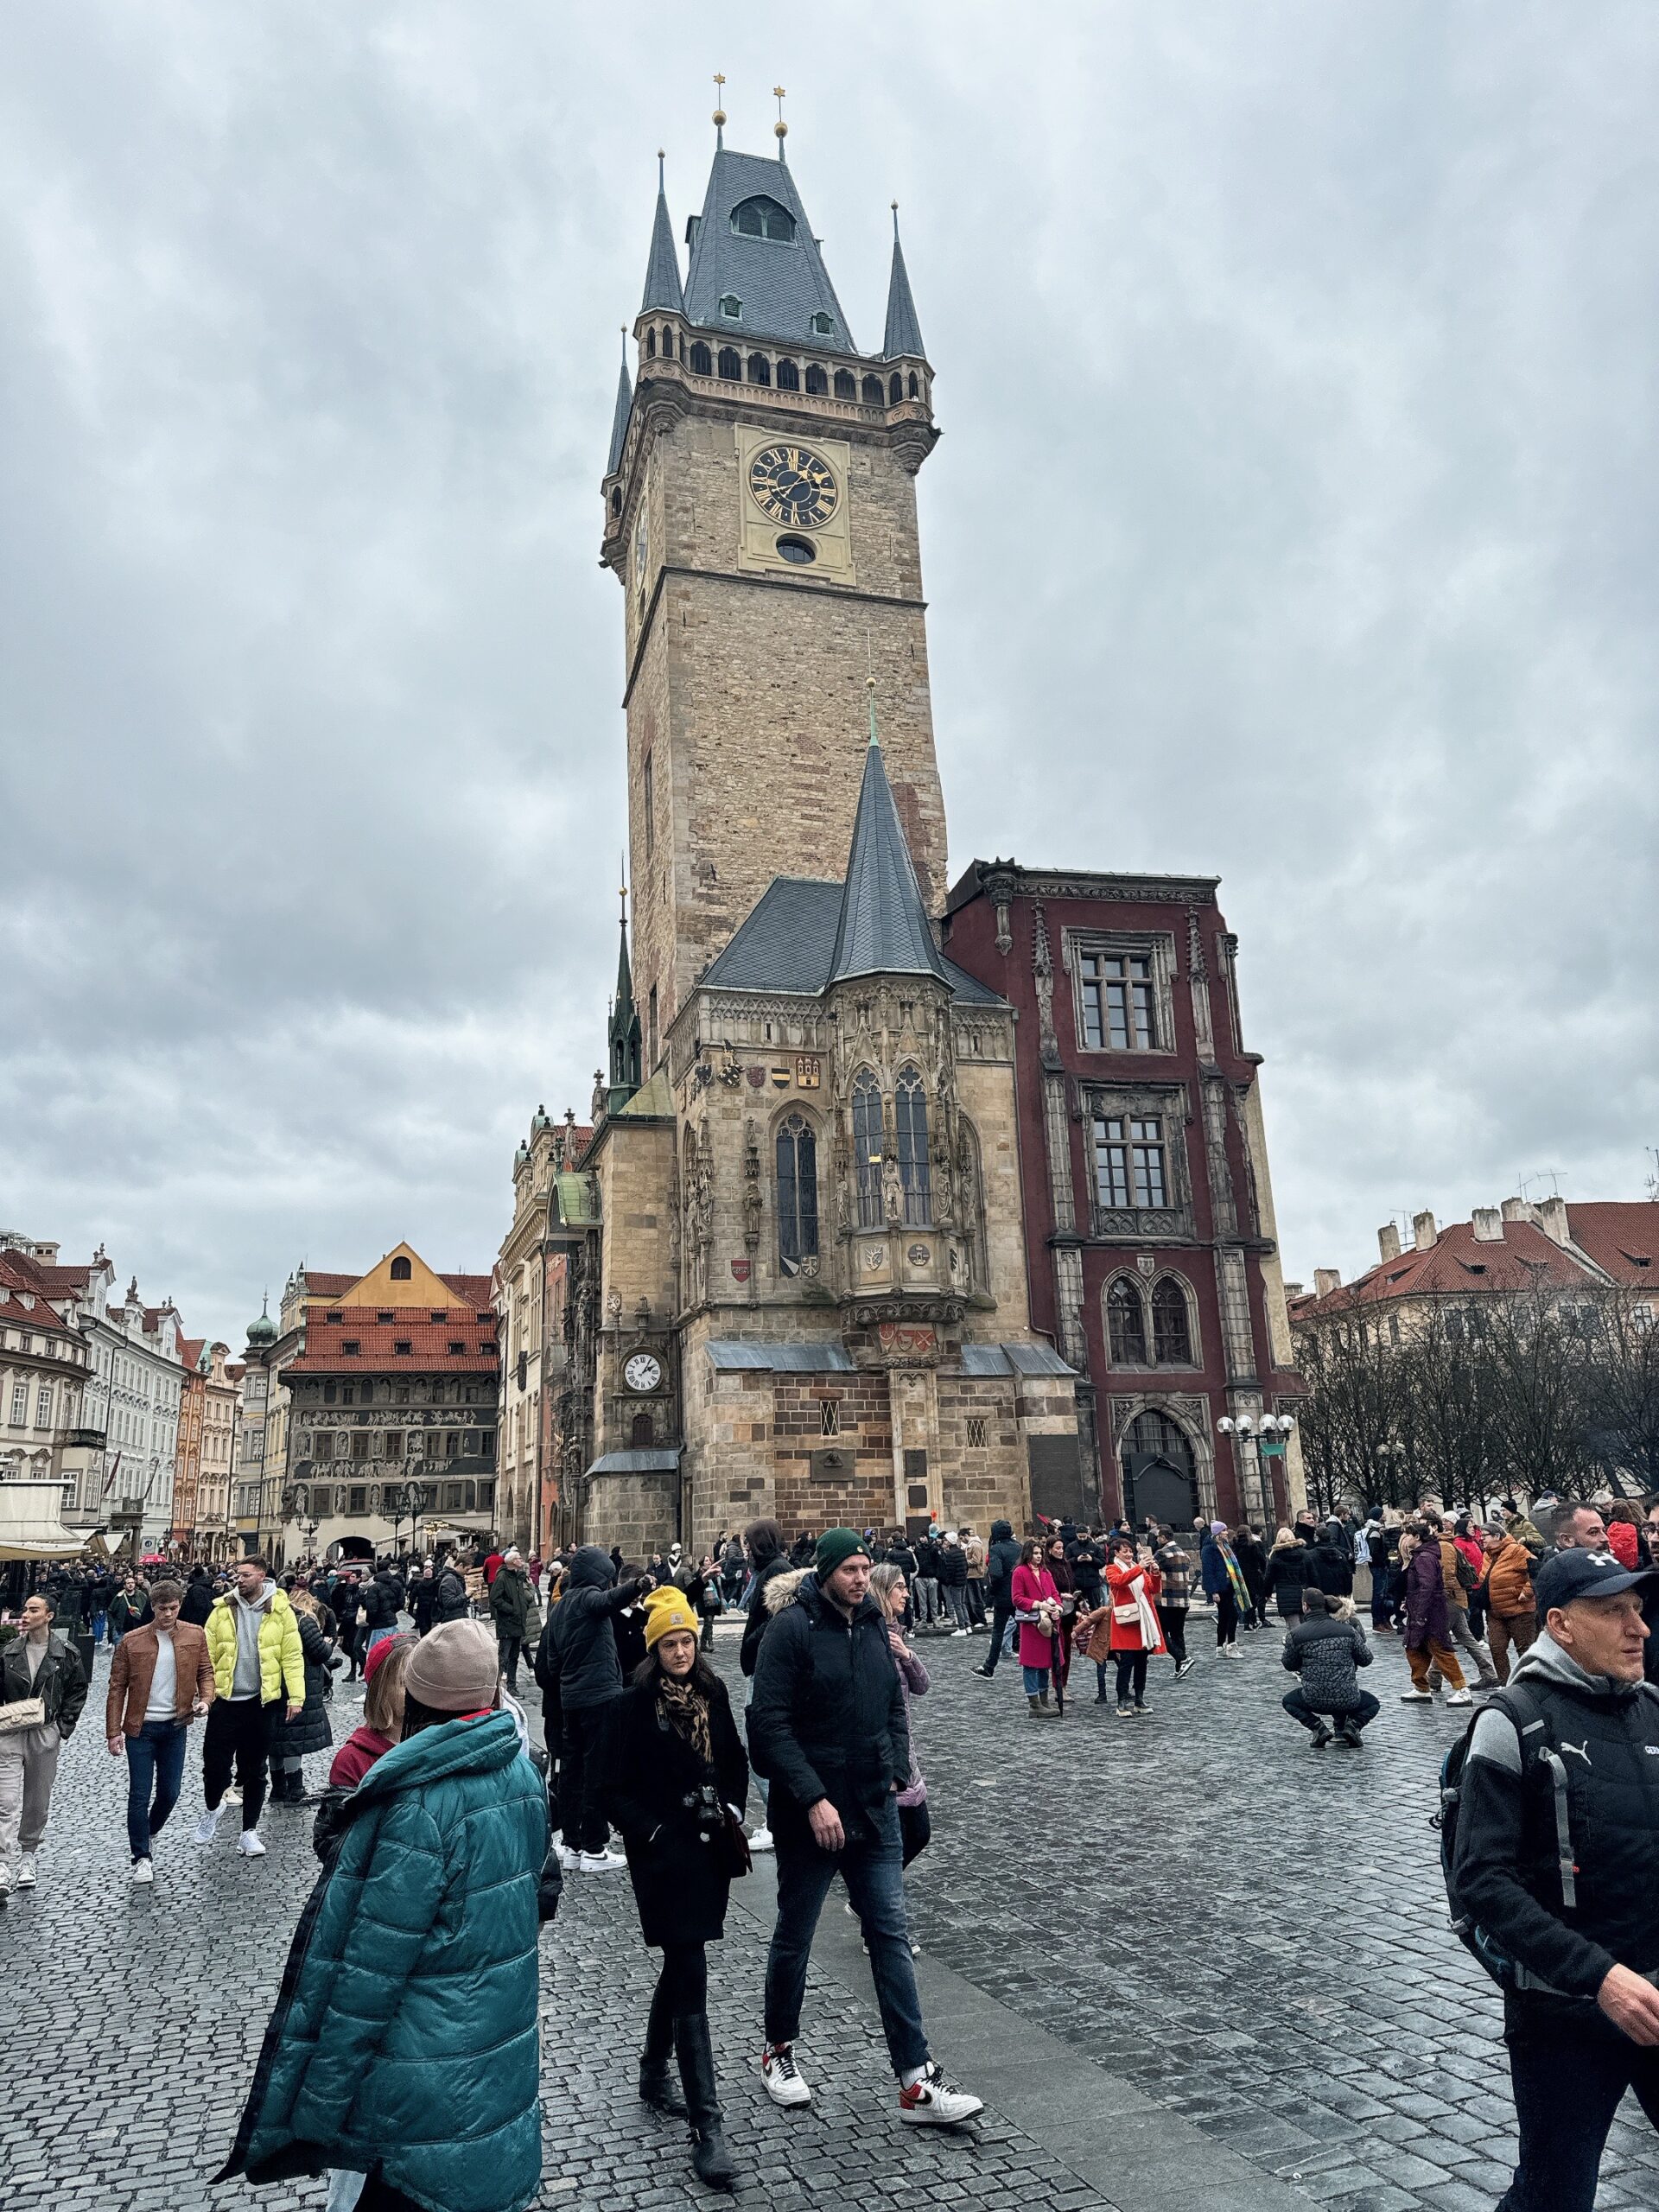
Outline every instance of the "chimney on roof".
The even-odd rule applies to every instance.
[[[1507,1198],[1502,1203],[1501,1212],[1503,1219],[1507,1222],[1529,1222],[1534,1217],[1534,1209],[1525,1199],[1517,1196]]]
[[[1414,1238],[1415,1249],[1420,1251],[1426,1251],[1433,1248],[1437,1241],[1438,1233],[1435,1217],[1432,1211],[1426,1210],[1414,1216]]]
[[[1322,1299],[1333,1294],[1342,1287],[1341,1269],[1334,1268],[1321,1268],[1315,1270],[1314,1280],[1315,1297]]]
[[[1535,1221],[1551,1240],[1564,1248],[1572,1241],[1566,1200],[1558,1194],[1543,1201],[1534,1209]]]
[[[1379,1228],[1377,1234],[1380,1259],[1384,1263],[1397,1260],[1401,1254],[1401,1243],[1398,1227],[1391,1222]]]
[[[1286,1281],[1283,1286],[1284,1293],[1287,1300],[1294,1300],[1300,1298],[1304,1293],[1304,1286],[1299,1281]]]
[[[1473,1210],[1471,1224],[1473,1236],[1476,1241],[1490,1243],[1503,1243],[1504,1216],[1501,1209],[1494,1207],[1478,1207]]]

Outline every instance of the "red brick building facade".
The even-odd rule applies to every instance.
[[[1189,1518],[1198,1511],[1261,1522],[1302,1502],[1300,1456],[1294,1431],[1285,1453],[1262,1456],[1261,1416],[1294,1411],[1303,1386],[1294,1371],[1258,1083],[1261,1057],[1244,1048],[1235,976],[1236,944],[1217,905],[1217,880],[1031,869],[997,861],[974,863],[950,893],[943,926],[947,957],[1014,1006],[1017,1119],[1032,1319],[1088,1382],[1077,1392],[1085,1481],[1097,1484],[1103,1511]],[[1251,1422],[1245,1436],[1217,1431],[1222,1418]]]

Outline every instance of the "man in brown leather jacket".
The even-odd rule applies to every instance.
[[[215,1695],[214,1678],[204,1630],[179,1618],[183,1591],[175,1582],[158,1581],[150,1591],[151,1618],[143,1627],[126,1633],[113,1656],[106,1700],[105,1736],[111,1755],[127,1758],[129,1784],[127,1821],[134,1884],[145,1885],[153,1880],[152,1842],[176,1804],[182,1778],[188,1724],[208,1709]]]

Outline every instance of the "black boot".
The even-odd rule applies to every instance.
[[[674,2023],[676,2050],[691,2126],[693,2165],[698,2178],[709,2187],[730,2190],[737,2176],[724,2139],[722,2117],[718,2101],[714,2060],[706,2013],[678,2017]]]
[[[675,2045],[675,2027],[672,2014],[660,1982],[653,1993],[648,2020],[645,2048],[639,2060],[639,2094],[643,2102],[671,2118],[688,2118],[688,2108],[671,2074],[669,2060]]]

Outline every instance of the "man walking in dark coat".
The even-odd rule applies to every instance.
[[[591,1873],[625,1869],[626,1858],[607,1849],[609,1828],[601,1802],[599,1761],[607,1707],[624,1687],[613,1624],[614,1617],[654,1586],[649,1573],[619,1583],[610,1555],[595,1545],[583,1545],[572,1560],[565,1593],[551,1611],[537,1655],[534,1672],[545,1696],[556,1689],[562,1713],[560,1791],[564,1864]]]
[[[994,1675],[1001,1650],[1003,1637],[1013,1618],[1012,1575],[1020,1556],[1020,1545],[1014,1540],[1011,1524],[1005,1519],[992,1523],[990,1545],[987,1555],[986,1587],[993,1608],[989,1648],[984,1662],[972,1671],[988,1679]]]
[[[792,1602],[776,1613],[761,1643],[747,1726],[752,1759],[771,1782],[771,1822],[777,1848],[779,1912],[767,1962],[763,2077],[774,2104],[809,2104],[812,2094],[792,2060],[812,1942],[826,1895],[839,1872],[862,1924],[890,2058],[899,2081],[899,2116],[912,2124],[955,2124],[982,2110],[982,2101],[950,2088],[929,2053],[916,1986],[902,1885],[902,1843],[895,1795],[912,1773],[904,1693],[890,1646],[887,1614],[869,1592],[871,1561],[861,1537],[844,1529],[826,1531]]]

